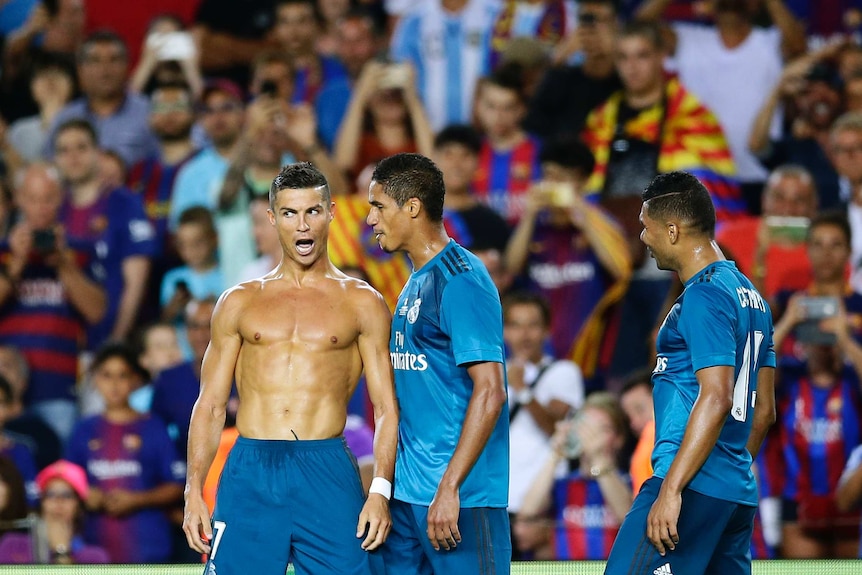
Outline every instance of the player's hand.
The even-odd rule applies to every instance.
[[[647,537],[656,548],[661,556],[665,555],[668,550],[673,551],[679,542],[677,526],[681,508],[681,493],[669,493],[662,487],[656,500],[653,504],[647,519]]]
[[[454,549],[461,540],[458,524],[460,509],[460,497],[457,489],[449,489],[440,486],[428,510],[427,525],[427,535],[434,549],[438,551],[442,548],[446,550]]]
[[[209,511],[200,494],[187,493],[182,527],[186,537],[189,547],[198,553],[207,554],[210,552],[211,548],[208,543],[213,538]]]
[[[359,517],[356,537],[361,538],[367,531],[367,535],[361,544],[362,550],[373,551],[385,542],[391,529],[391,519],[388,499],[377,493],[371,493],[368,497]]]

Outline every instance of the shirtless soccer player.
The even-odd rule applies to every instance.
[[[270,190],[270,220],[277,229],[283,252],[280,264],[264,277],[240,284],[222,294],[213,313],[211,340],[202,364],[200,394],[191,416],[184,528],[190,547],[209,556],[205,573],[209,575],[283,575],[291,561],[298,575],[370,574],[369,553],[381,545],[390,531],[389,499],[394,468],[397,431],[397,413],[388,348],[390,313],[380,294],[363,282],[344,275],[327,258],[327,237],[334,206],[325,177],[308,163],[287,165],[274,180]],[[364,368],[375,417],[375,477],[366,501],[355,460],[343,440],[347,404]],[[225,407],[235,378],[239,396],[237,427],[240,435],[222,471],[212,523],[202,496],[202,486],[215,453],[225,418]]]

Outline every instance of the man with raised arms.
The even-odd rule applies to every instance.
[[[269,219],[278,232],[283,258],[277,267],[263,277],[236,285],[221,296],[213,313],[211,342],[203,359],[200,394],[191,416],[184,528],[190,548],[209,554],[205,574],[283,575],[290,561],[298,574],[370,574],[369,553],[381,545],[390,531],[389,499],[394,468],[398,418],[388,348],[391,315],[380,294],[365,283],[345,275],[328,260],[327,239],[334,206],[325,177],[309,163],[284,166],[270,188]],[[375,476],[368,496],[363,492],[356,464],[343,439],[347,405],[364,367],[375,416]],[[214,456],[225,419],[225,408],[235,378],[240,400],[236,423],[240,434],[222,472],[212,523],[200,491]]]

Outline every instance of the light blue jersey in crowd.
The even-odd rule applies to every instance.
[[[746,446],[752,425],[758,373],[761,367],[775,367],[775,355],[772,342],[773,326],[769,307],[748,279],[729,261],[720,261],[709,265],[686,282],[684,291],[677,299],[659,331],[657,343],[657,363],[653,373],[656,438],[652,459],[656,476],[664,478],[680,447],[699,387],[695,374],[700,369],[716,366],[734,366],[733,405],[715,447],[688,487],[695,491],[719,499],[756,506],[758,502],[757,488],[750,468],[752,460]]]
[[[451,239],[449,244],[429,262],[412,274],[399,297],[393,320],[390,347],[396,393],[400,408],[399,447],[396,463],[394,498],[412,504],[429,506],[458,443],[473,388],[466,366],[478,362],[504,363],[502,311],[498,293],[481,261]],[[506,507],[508,492],[508,417],[502,413],[484,449],[460,490],[461,507]]]

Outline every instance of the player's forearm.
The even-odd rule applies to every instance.
[[[838,510],[842,512],[847,512],[857,507],[862,499],[862,466],[860,466],[845,480],[840,484],[836,490],[835,499]]]
[[[223,429],[226,415],[226,405],[218,406],[202,402],[200,398],[195,404],[192,413],[189,430],[188,453],[186,491],[201,494],[203,485],[210,467],[217,451],[221,433]]]
[[[398,431],[398,424],[397,409],[389,409],[378,415],[378,411],[375,407],[374,461],[374,467],[373,476],[385,478],[391,482],[393,481],[396,455]]]
[[[467,408],[466,415],[458,443],[451,460],[440,482],[440,486],[454,489],[458,489],[466,478],[478,458],[484,449],[494,429],[506,403],[506,392],[502,385],[502,364],[493,364],[499,366],[500,376],[500,384],[479,383],[474,380],[474,391]]]
[[[776,420],[776,415],[774,391],[774,376],[775,370],[771,368],[761,368],[758,377],[758,385],[753,417],[752,426],[746,447],[753,460],[757,457],[767,433]]]
[[[706,394],[702,392],[696,401],[692,410],[679,451],[674,458],[669,470],[663,482],[663,488],[675,493],[681,493],[705,462],[716,444],[732,404],[732,399],[729,394],[710,393]]]

